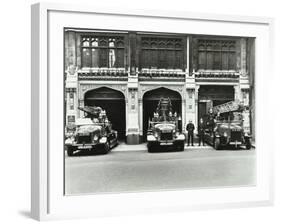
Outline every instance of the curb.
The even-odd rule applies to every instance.
[[[126,148],[120,147],[122,148],[117,147],[112,149],[112,151],[117,152],[134,151],[147,151],[146,145],[145,148],[133,148],[133,149],[131,148],[135,146],[132,145],[132,147],[124,147]],[[196,146],[198,145],[193,146],[189,146],[185,145],[184,149],[186,150],[191,149],[211,149],[212,147],[207,145],[203,146]]]

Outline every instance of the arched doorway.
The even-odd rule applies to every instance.
[[[200,118],[204,116],[209,110],[209,108],[215,106],[231,101],[233,101],[235,97],[234,94],[234,87],[231,85],[227,86],[221,85],[201,85],[199,89],[198,98],[199,96],[198,107],[198,123]]]
[[[99,106],[103,109],[105,109],[109,120],[111,121],[113,129],[117,131],[118,131],[118,135],[119,139],[123,140],[125,139],[126,131],[126,117],[125,102],[125,98],[122,92],[105,87],[102,87],[97,89],[91,90],[87,92],[86,93],[84,97],[84,102],[85,106]]]
[[[145,142],[146,140],[146,135],[148,127],[148,120],[152,118],[155,111],[157,107],[158,103],[161,98],[170,98],[170,99],[172,103],[173,112],[177,112],[181,117],[181,103],[182,101],[181,96],[178,92],[162,87],[146,92],[143,97],[143,138]]]

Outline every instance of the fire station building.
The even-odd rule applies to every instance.
[[[148,125],[148,120],[152,117],[160,98],[169,97],[173,105],[173,109],[182,119],[183,129],[188,121],[192,120],[196,128],[199,119],[212,107],[233,100],[238,100],[249,108],[249,121],[252,134],[254,134],[254,56],[254,38],[242,37],[196,35],[188,34],[158,33],[133,32],[129,31],[87,30],[67,28],[64,33],[65,53],[65,121],[66,125],[73,123],[78,118],[84,116],[84,112],[79,110],[78,107],[89,106],[99,106],[106,110],[107,115],[112,124],[114,129],[118,131],[119,138],[123,139],[129,144],[138,144],[144,141]]]

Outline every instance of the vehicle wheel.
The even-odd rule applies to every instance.
[[[104,153],[107,154],[108,153],[110,149],[109,144],[107,141],[104,145]]]
[[[149,143],[148,142],[147,147],[149,153],[153,152],[153,148],[151,144]]]
[[[118,146],[118,141],[116,139],[116,141],[111,148],[112,150],[113,148]]]
[[[246,140],[246,149],[249,150],[251,149],[251,142],[248,138],[248,140]]]
[[[67,154],[69,157],[73,156],[73,151],[74,151],[72,147],[67,147]]]
[[[218,138],[216,138],[214,142],[214,148],[217,150],[221,149],[220,148],[220,139]]]
[[[183,142],[179,144],[178,148],[180,151],[184,151],[184,147],[185,143]]]

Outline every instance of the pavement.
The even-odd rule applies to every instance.
[[[254,149],[250,150],[239,149],[239,150],[230,149],[218,151],[209,146],[201,147],[196,146],[192,147],[185,147],[184,152],[175,152],[147,153],[146,144],[134,145],[127,145],[122,143],[106,155],[97,155],[87,152],[78,152],[72,157],[65,156],[65,191],[66,195],[74,195],[104,193],[151,191],[165,190],[224,187],[241,186],[245,186],[254,185],[256,181],[256,155]]]

